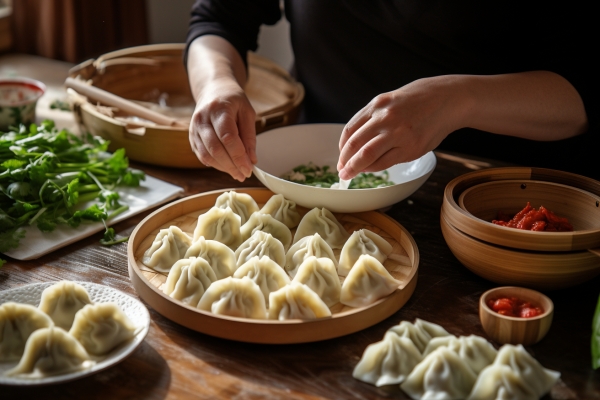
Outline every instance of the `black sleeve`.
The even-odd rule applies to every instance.
[[[188,50],[191,43],[200,36],[208,34],[220,36],[230,42],[237,50],[246,63],[246,53],[250,50],[254,51],[258,48],[257,40],[261,24],[274,25],[281,17],[281,12],[279,0],[196,0],[191,11],[191,18],[186,41],[186,46],[184,54],[184,65],[187,65]]]

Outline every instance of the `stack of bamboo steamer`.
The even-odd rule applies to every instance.
[[[106,54],[94,60],[89,60],[70,69],[69,77],[85,80],[93,86],[142,105],[179,121],[182,126],[163,126],[137,117],[105,104],[99,103],[73,92],[70,97],[81,131],[100,136],[110,141],[110,151],[123,147],[130,159],[149,164],[181,168],[199,168],[203,167],[191,149],[188,137],[188,126],[194,106],[194,102],[183,61],[184,44],[162,44],[128,48]],[[256,112],[256,127],[257,133],[274,128],[292,124],[296,121],[304,93],[302,85],[294,80],[286,71],[273,62],[250,52],[248,58],[249,77],[245,91]]]

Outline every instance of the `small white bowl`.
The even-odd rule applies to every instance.
[[[406,198],[416,191],[430,176],[436,165],[436,158],[432,151],[411,162],[394,165],[388,169],[390,180],[396,184],[387,187],[368,189],[351,189],[347,190],[313,187],[284,180],[280,177],[299,165],[311,162],[319,166],[329,165],[335,172],[339,154],[339,140],[344,124],[304,124],[278,128],[257,135],[257,153],[258,161],[253,170],[258,179],[269,189],[306,208],[324,207],[333,212],[359,212],[375,210],[390,206]]]
[[[21,124],[29,125],[35,121],[35,110],[38,99],[45,93],[46,87],[43,83],[32,79],[22,78],[2,78],[0,81],[0,132],[4,132],[11,126],[17,126]]]

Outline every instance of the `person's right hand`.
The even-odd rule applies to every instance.
[[[189,138],[192,149],[202,163],[228,173],[234,178],[241,181],[250,176],[252,172],[252,164],[257,163],[255,150],[256,142],[255,119],[255,112],[241,87],[234,79],[221,78],[212,81],[202,88],[190,123]]]

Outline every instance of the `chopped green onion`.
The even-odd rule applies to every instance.
[[[306,165],[300,165],[282,176],[283,179],[296,183],[311,186],[325,188],[329,188],[334,184],[339,182],[339,177],[337,172],[326,165],[321,167],[311,162]],[[394,185],[394,182],[390,181],[388,172],[387,170],[377,174],[371,173],[359,173],[350,183],[349,189],[377,188]]]

